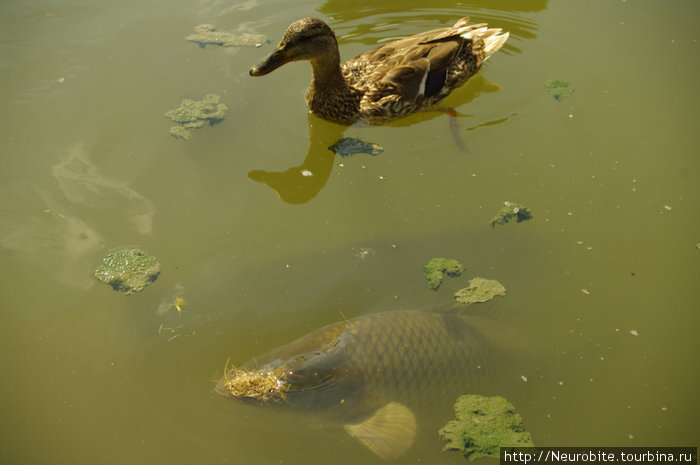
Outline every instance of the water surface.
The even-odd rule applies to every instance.
[[[373,312],[445,305],[475,275],[500,280],[509,293],[491,305],[495,327],[515,331],[518,344],[528,348],[522,360],[506,363],[487,393],[502,393],[517,406],[538,445],[693,445],[700,436],[698,352],[700,253],[700,160],[698,156],[698,3],[690,1],[480,1],[467,2],[367,1],[294,1],[98,2],[49,0],[41,2],[6,1],[0,5],[0,291],[0,461],[8,463],[369,463],[380,462],[339,428],[314,418],[238,405],[215,396],[212,382],[227,361],[239,364],[330,322]],[[465,15],[512,32],[510,40],[471,82],[443,102],[456,110],[466,153],[455,142],[443,107],[386,126],[342,128],[307,116],[303,95],[311,75],[308,64],[293,63],[264,78],[249,78],[248,69],[270,51],[290,22],[311,15],[323,18],[336,30],[345,60],[383,41],[450,24]],[[123,297],[93,279],[92,271],[109,250],[135,245],[158,257],[163,270],[157,282],[136,296]],[[164,113],[185,98],[199,98],[208,93],[220,94],[230,110],[223,123],[195,131],[190,141],[172,139]],[[257,48],[200,48],[183,40],[197,24],[214,23],[221,30],[266,34],[272,42]],[[461,456],[445,453],[435,431],[424,430],[401,463],[462,463]],[[422,265],[436,255],[462,260],[466,272],[432,292],[421,274]],[[343,135],[380,144],[386,150],[379,156],[334,157],[325,148]],[[491,228],[490,220],[505,200],[524,203],[535,215],[531,221]],[[544,89],[547,79],[569,80],[576,93],[558,102]],[[452,399],[446,399],[434,421],[448,421]],[[189,302],[179,313],[172,304],[178,296]]]

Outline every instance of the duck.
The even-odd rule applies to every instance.
[[[378,124],[419,111],[437,103],[476,74],[487,59],[504,45],[510,34],[499,28],[489,28],[486,23],[468,24],[469,17],[460,18],[453,26],[427,31],[381,45],[357,56],[341,65],[337,39],[332,29],[321,19],[308,17],[296,21],[289,26],[274,51],[248,71],[251,76],[264,76],[290,62],[305,60],[311,63],[312,79],[305,96],[311,113],[328,121],[348,125],[357,123]]]

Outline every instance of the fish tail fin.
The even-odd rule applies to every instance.
[[[378,410],[368,419],[359,424],[345,425],[346,431],[382,459],[387,460],[396,459],[405,453],[411,446],[416,436],[417,426],[415,416],[412,411],[403,405],[396,402],[391,402]]]

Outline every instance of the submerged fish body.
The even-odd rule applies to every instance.
[[[323,327],[291,343],[270,352],[242,366],[237,372],[273,377],[274,381],[266,386],[264,395],[234,393],[230,387],[236,383],[235,375],[227,373],[217,386],[217,391],[224,396],[260,400],[267,402],[279,401],[301,410],[323,414],[343,424],[349,433],[382,458],[393,459],[404,453],[410,446],[416,434],[417,425],[412,408],[417,408],[435,398],[441,399],[449,394],[449,403],[458,394],[470,391],[470,381],[483,365],[484,336],[466,316],[453,312],[423,311],[396,311],[363,316]]]

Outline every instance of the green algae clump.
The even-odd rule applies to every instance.
[[[342,157],[344,157],[359,153],[365,153],[374,156],[381,154],[384,150],[380,145],[374,143],[370,143],[354,138],[346,138],[348,137],[340,139],[328,148]]]
[[[195,33],[184,37],[188,41],[196,43],[203,49],[208,45],[214,45],[226,47],[235,46],[253,46],[258,47],[269,41],[265,35],[244,33],[240,35],[224,32],[218,32],[213,24],[203,24],[195,27]]]
[[[495,217],[491,220],[491,226],[495,227],[496,224],[501,225],[506,224],[514,218],[518,223],[532,218],[531,212],[524,206],[522,204],[506,201]]]
[[[192,134],[190,130],[184,126],[178,125],[170,128],[169,133],[173,136],[177,138],[185,140],[189,140]]]
[[[188,140],[191,136],[190,129],[195,129],[203,127],[208,123],[211,126],[223,120],[228,110],[228,106],[221,102],[220,96],[213,94],[208,94],[202,100],[198,101],[190,99],[183,99],[179,107],[165,113],[165,116],[179,124],[170,128],[170,134],[177,138]]]
[[[545,82],[545,87],[550,94],[558,101],[562,100],[575,92],[575,90],[570,86],[570,82],[567,80],[549,80]]]
[[[505,295],[506,291],[505,287],[499,282],[495,280],[491,280],[478,277],[470,280],[468,287],[458,290],[455,294],[455,299],[461,303],[479,303],[486,302],[499,295]]]
[[[216,392],[225,397],[228,397],[259,400],[266,403],[270,401],[286,400],[286,393],[289,389],[289,384],[284,378],[286,372],[284,367],[278,367],[270,371],[255,371],[241,370],[234,367],[229,370],[226,366],[224,373],[224,377],[217,383]]]
[[[444,277],[444,273],[450,276],[458,276],[465,270],[462,264],[456,260],[438,257],[430,260],[423,268],[430,286],[433,290],[437,290],[440,286]]]
[[[156,280],[160,272],[160,266],[156,258],[138,249],[119,249],[106,255],[102,262],[97,268],[94,273],[95,277],[100,281],[111,286],[116,291],[122,292],[126,295],[136,294],[141,291],[147,286]]]
[[[525,430],[522,418],[515,410],[514,406],[506,399],[500,396],[488,397],[477,395],[463,395],[458,398],[454,406],[456,419],[448,422],[439,432],[440,438],[447,442],[442,450],[450,450],[461,451],[467,459],[474,460],[485,457],[498,458],[501,447],[509,448],[522,447],[534,447],[530,434]]]

